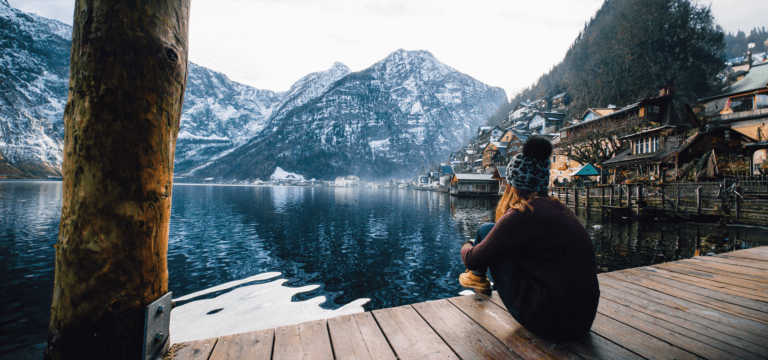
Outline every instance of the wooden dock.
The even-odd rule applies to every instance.
[[[656,216],[661,214],[674,217],[687,218],[702,216],[717,217],[727,221],[768,227],[768,178],[758,180],[738,180],[715,182],[656,184],[633,184],[550,188],[548,193],[576,211],[595,211],[632,213],[636,215],[651,215]]]
[[[479,295],[463,296],[391,308],[257,331],[174,345],[168,358],[183,359],[535,359],[547,358],[578,359],[764,359],[768,358],[768,246],[608,273],[599,274],[601,297],[598,313],[590,333],[577,341],[556,343],[537,337],[519,325],[508,313],[495,293],[490,297]]]

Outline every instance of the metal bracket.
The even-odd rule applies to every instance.
[[[169,336],[170,318],[172,306],[172,293],[169,292],[149,305],[145,309],[145,316],[144,337],[142,357],[143,360],[154,360],[169,344]]]

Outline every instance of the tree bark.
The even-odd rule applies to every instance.
[[[140,0],[124,1],[78,0],[75,7],[68,103],[64,115],[65,130],[63,173],[63,204],[56,253],[55,280],[47,347],[45,351],[45,359],[136,359],[142,356],[144,307],[168,292],[167,249],[175,148],[187,75],[189,0]]]

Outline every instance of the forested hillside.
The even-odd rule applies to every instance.
[[[716,76],[724,67],[724,32],[715,23],[710,9],[687,0],[607,0],[577,37],[563,60],[548,73],[541,76],[536,84],[513,97],[511,103],[550,96],[567,91],[570,102],[567,118],[578,116],[588,107],[603,107],[613,104],[621,107],[640,98],[657,95],[659,86],[670,84],[675,85],[675,98],[678,104],[689,103],[713,93],[720,87]]]
[[[736,35],[730,34],[730,33],[725,36],[725,50],[724,59],[730,59],[745,56],[750,42],[756,45],[752,50],[753,53],[762,53],[768,51],[768,45],[766,45],[766,41],[768,41],[768,33],[764,27],[751,29],[749,36],[743,31],[738,31]]]

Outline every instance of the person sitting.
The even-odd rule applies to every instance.
[[[523,327],[542,337],[557,340],[573,340],[589,331],[595,318],[600,295],[596,272],[597,268],[593,244],[586,230],[574,213],[558,200],[547,195],[552,144],[544,137],[531,137],[524,145],[522,153],[514,156],[507,167],[506,176],[508,184],[496,210],[496,222],[481,225],[474,243],[469,241],[461,247],[461,259],[468,270],[459,277],[461,286],[490,295],[491,287],[485,272],[489,269],[499,296],[509,312]]]

